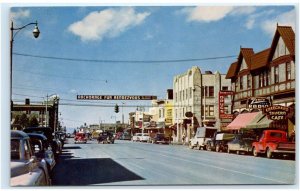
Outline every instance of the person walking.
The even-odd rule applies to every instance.
[[[185,144],[185,137],[186,139],[185,131],[182,136],[182,141],[184,146]]]

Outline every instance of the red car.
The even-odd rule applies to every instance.
[[[75,144],[78,143],[87,143],[87,139],[85,133],[80,132],[76,133],[76,134],[74,138]]]

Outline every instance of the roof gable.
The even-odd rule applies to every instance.
[[[250,69],[251,63],[251,58],[254,54],[254,52],[252,48],[241,48],[240,53],[238,59],[238,65],[240,66],[243,60],[244,59],[246,63],[248,68]]]
[[[231,79],[229,78],[235,77],[236,73],[237,69],[236,71],[237,67],[237,62],[235,62],[231,64],[228,71],[226,75],[226,79]]]
[[[272,58],[276,49],[280,36],[283,40],[283,41],[291,55],[295,55],[295,34],[292,28],[293,27],[287,26],[277,26],[277,28],[274,35],[273,39],[269,56],[268,60],[270,61]]]

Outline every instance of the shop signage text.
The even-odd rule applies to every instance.
[[[157,96],[145,95],[77,95],[77,100],[156,100],[157,98]]]
[[[268,119],[275,120],[283,120],[287,118],[287,115],[289,111],[289,108],[287,107],[282,106],[278,105],[273,105],[275,106],[271,106],[264,109],[264,113],[267,115]]]
[[[271,105],[270,102],[271,101],[267,98],[258,98],[260,97],[256,98],[250,99],[248,101],[248,105],[250,109],[260,109],[268,107]]]
[[[222,119],[231,119],[234,117],[232,116],[234,115],[230,114],[225,113],[225,97],[227,97],[229,95],[233,95],[233,91],[220,91],[219,94],[219,118]]]

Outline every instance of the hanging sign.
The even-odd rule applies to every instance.
[[[264,108],[264,113],[267,115],[268,119],[275,120],[282,120],[286,119],[289,111],[289,108],[284,106],[276,105],[275,105],[268,107]]]

